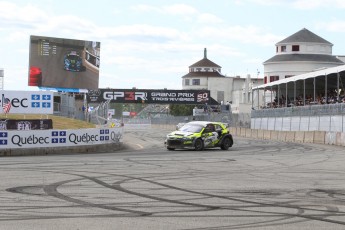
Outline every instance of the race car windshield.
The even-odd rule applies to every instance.
[[[192,125],[188,124],[183,126],[178,130],[182,131],[194,133],[198,133],[202,130],[203,126],[201,125]]]
[[[78,60],[78,56],[76,55],[68,55],[68,59],[73,60]]]

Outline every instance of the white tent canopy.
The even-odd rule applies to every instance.
[[[322,103],[334,103],[343,101],[341,93],[345,92],[345,65],[344,65],[323,69],[295,76],[272,82],[255,87],[253,87],[253,96],[257,90],[258,96],[260,90],[275,92],[275,95],[278,106],[306,105],[310,103],[315,104],[320,103],[322,97]]]
[[[293,81],[303,80],[311,78],[314,78],[319,76],[323,76],[327,75],[334,74],[345,71],[345,65],[340,65],[342,66],[331,67],[333,68],[328,68],[299,75],[272,82],[255,87],[253,87],[253,90],[259,89],[263,89],[282,84],[285,84],[289,82],[295,82]]]

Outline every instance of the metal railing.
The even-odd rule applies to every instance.
[[[252,118],[271,117],[282,117],[295,116],[299,116],[332,115],[338,115],[345,114],[345,105],[344,103],[341,103],[337,104],[316,105],[302,106],[294,107],[280,108],[266,109],[258,110],[254,110],[250,113]]]
[[[87,112],[87,121],[97,125],[103,125],[107,123],[108,119],[108,112],[110,100],[108,100],[108,101],[100,103],[99,105],[92,110]]]

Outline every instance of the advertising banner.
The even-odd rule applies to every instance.
[[[12,91],[0,90],[0,101],[1,105],[2,113],[17,114],[53,114],[53,102],[54,98],[53,96],[53,92],[45,91]]]
[[[204,104],[210,102],[210,90],[161,90],[139,89],[99,89],[97,90],[89,90],[87,95],[87,99],[88,103],[99,103],[104,102],[110,100],[111,103],[141,103],[164,104]]]
[[[123,128],[118,128],[100,128],[88,129],[66,130],[38,130],[33,132],[31,131],[0,131],[0,149],[36,148],[45,147],[59,147],[74,146],[93,145],[97,144],[118,143],[122,140],[123,132]]]
[[[52,119],[19,119],[21,120],[15,119],[0,119],[0,130],[42,130],[51,129],[53,128],[53,124]]]

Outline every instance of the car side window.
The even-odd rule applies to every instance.
[[[204,132],[209,133],[210,132],[214,132],[215,130],[215,128],[213,124],[208,124],[205,128]]]

